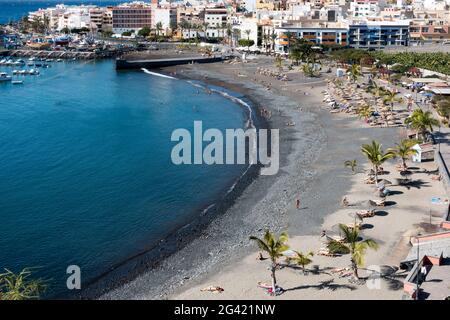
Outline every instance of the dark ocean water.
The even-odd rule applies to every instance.
[[[227,190],[243,172],[243,166],[223,165],[212,166],[200,165],[175,166],[169,157],[175,142],[170,141],[172,131],[178,127],[192,130],[194,120],[202,120],[204,128],[243,128],[247,114],[240,106],[217,94],[209,94],[185,81],[156,77],[140,71],[115,72],[113,60],[96,62],[54,62],[52,68],[43,70],[39,77],[22,77],[24,84],[0,83],[0,268],[19,270],[25,267],[40,267],[37,275],[50,278],[50,294],[65,294],[66,267],[71,264],[80,265],[84,282],[104,272],[114,265],[148,248],[168,234],[189,222]],[[0,67],[0,72],[12,73],[13,67]]]
[[[57,4],[76,5],[83,4],[87,5],[90,4],[94,5],[103,6],[112,5],[122,3],[127,1],[107,0],[0,0],[0,23],[7,23],[11,21],[17,20],[26,15],[31,11],[34,11],[41,8],[45,8],[54,6]]]

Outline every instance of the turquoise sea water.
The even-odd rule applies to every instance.
[[[0,23],[6,23],[17,20],[28,14],[28,12],[37,10],[41,8],[53,7],[57,4],[76,5],[83,4],[87,5],[89,4],[101,6],[113,5],[125,2],[127,1],[113,0],[0,0]]]
[[[170,152],[175,143],[170,141],[171,132],[177,128],[186,128],[192,131],[194,120],[203,120],[203,126],[222,129],[243,127],[248,114],[240,106],[217,94],[208,94],[185,81],[160,78],[137,71],[115,72],[113,60],[96,62],[54,62],[52,68],[41,70],[41,76],[23,76],[24,84],[0,83],[0,268],[9,268],[16,271],[26,267],[41,267],[36,275],[51,278],[49,294],[65,294],[66,267],[72,264],[81,266],[83,283],[107,270],[112,266],[146,249],[163,237],[190,221],[228,189],[246,168],[231,165],[213,166],[198,165],[176,166],[171,163]],[[11,74],[12,67],[0,67],[0,72],[5,71]]]

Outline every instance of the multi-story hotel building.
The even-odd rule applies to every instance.
[[[112,9],[112,15],[113,33],[121,33],[132,30],[136,32],[145,27],[151,28],[152,24],[151,23],[152,12],[150,5],[142,3],[135,3],[133,4],[117,6]]]
[[[380,49],[389,46],[407,46],[409,43],[409,20],[395,20],[391,21],[379,20],[370,20],[364,19],[362,20],[353,20],[349,26],[349,44],[351,47],[365,49]]]
[[[338,45],[344,46],[348,45],[348,27],[341,23],[315,22],[311,22],[299,22],[295,24],[283,24],[279,27],[276,27],[274,30],[277,35],[275,46],[275,52],[287,53],[289,44],[292,39],[305,39],[314,44],[320,44],[333,46]],[[287,38],[290,34],[290,39]]]

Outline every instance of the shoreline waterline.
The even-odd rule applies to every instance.
[[[199,237],[201,233],[210,223],[229,209],[244,191],[259,176],[260,164],[248,165],[238,178],[233,181],[230,186],[225,188],[224,193],[217,198],[212,200],[210,204],[198,211],[198,216],[190,223],[176,227],[174,231],[163,238],[156,244],[146,250],[118,263],[109,270],[89,281],[81,292],[67,297],[78,299],[90,299],[97,298],[135,279],[143,273],[156,267],[168,257],[179,251],[193,240]],[[233,95],[234,91],[229,89],[226,84],[213,86],[217,88],[209,88],[209,81],[184,77],[170,77],[175,80],[182,80],[195,87],[205,90],[209,90],[214,94],[219,95],[241,107],[247,113],[245,128],[270,129],[267,121],[258,115],[258,104],[245,94],[239,98]],[[157,77],[157,72],[147,72],[143,70],[147,74]],[[166,78],[170,76],[163,72],[159,73]]]

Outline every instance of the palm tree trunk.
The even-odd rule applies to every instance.
[[[378,165],[374,165],[375,173],[375,186],[379,185],[378,184]]]
[[[276,267],[278,265],[274,262],[272,262],[271,272],[272,284],[272,294],[275,295],[276,293],[276,276],[275,271],[276,273]]]
[[[358,267],[356,263],[352,257],[351,261],[351,265],[354,275],[356,279],[359,279],[358,271]]]

